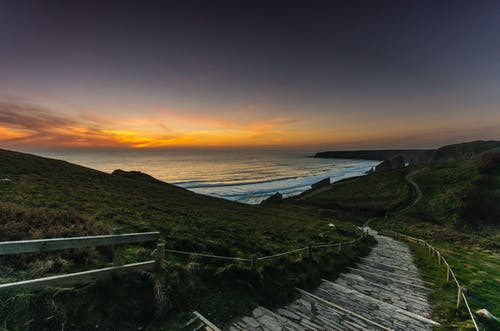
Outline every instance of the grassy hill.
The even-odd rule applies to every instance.
[[[336,213],[339,218],[349,219],[350,210],[370,210],[379,214],[389,211],[386,217],[380,217],[371,223],[371,226],[381,229],[391,229],[427,240],[440,249],[454,268],[460,281],[467,287],[472,306],[476,309],[486,308],[496,316],[500,316],[500,193],[500,154],[495,151],[495,144],[478,142],[446,148],[447,153],[457,154],[451,151],[475,149],[476,156],[459,161],[445,161],[379,173],[348,180],[316,194],[289,200],[290,204],[307,206],[318,206]],[[455,289],[448,283],[444,282],[444,270],[437,271],[435,260],[430,261],[425,252],[415,248],[417,262],[424,272],[427,279],[437,284],[435,293],[431,298],[433,305],[433,318],[442,322],[447,329],[454,323],[467,326],[467,316],[464,312],[455,310]],[[414,194],[412,187],[405,179],[405,174],[409,174],[419,186],[423,195],[417,204],[408,208],[397,209]]]
[[[500,179],[500,155],[496,153],[470,160],[440,163],[424,169],[413,177],[421,189],[424,196],[416,206],[402,213],[394,215],[385,221],[378,224],[379,227],[387,227],[428,240],[441,250],[456,271],[459,279],[467,289],[472,305],[475,309],[486,308],[496,316],[500,316],[500,222],[498,217],[500,210],[500,195],[498,195],[498,183]],[[454,316],[454,305],[443,301],[441,297],[435,297],[436,314],[444,318]],[[492,162],[487,160],[494,158]]]
[[[237,257],[263,256],[305,246],[310,243],[334,242],[353,239],[360,234],[352,225],[336,221],[316,211],[293,206],[252,206],[201,195],[167,184],[141,173],[117,171],[109,174],[61,161],[0,149],[0,240],[10,240],[108,233],[113,226],[123,226],[125,232],[159,230],[168,248]],[[3,296],[0,300],[0,324],[11,330],[43,330],[60,329],[63,324],[66,328],[86,330],[97,325],[102,329],[160,329],[166,325],[170,328],[183,317],[180,313],[198,309],[216,322],[226,321],[233,316],[244,313],[258,303],[274,304],[290,299],[293,295],[293,288],[298,285],[308,287],[318,283],[321,277],[334,276],[359,255],[367,252],[370,241],[339,253],[327,250],[316,251],[312,260],[304,256],[294,256],[261,264],[255,274],[246,265],[168,255],[165,275],[160,280],[151,275],[121,278],[78,289],[47,291],[38,294],[24,293]],[[110,264],[109,253],[106,249],[89,249],[39,256],[24,256],[3,258],[0,276],[5,281],[27,277],[37,277]],[[149,258],[150,249],[131,247],[125,253],[125,259],[130,262]]]
[[[330,189],[317,191],[311,190],[298,197],[292,197],[286,201],[296,205],[306,206],[310,206],[318,208],[337,211],[349,219],[352,219],[353,215],[358,215],[358,219],[361,223],[368,217],[385,214],[384,213],[397,208],[412,199],[413,195],[412,189],[404,179],[407,173],[407,169],[401,169],[388,172],[373,173],[368,175],[346,180],[333,184]]]
[[[474,157],[482,154],[488,151],[495,149],[500,149],[500,141],[486,141],[481,140],[456,144],[444,146],[440,148],[435,152],[434,159],[436,161],[453,161],[470,159]]]

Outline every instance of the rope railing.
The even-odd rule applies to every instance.
[[[165,253],[166,252],[181,254],[194,256],[198,256],[211,258],[222,259],[240,261],[250,261],[252,260],[248,258],[232,257],[223,256],[215,255],[200,253],[181,251],[179,250],[165,249]]]
[[[428,249],[428,253],[433,256],[437,256],[437,261],[439,265],[443,263],[446,267],[446,280],[450,282],[450,278],[452,279],[457,287],[457,309],[461,307],[463,302],[465,305],[476,330],[480,331],[480,329],[468,302],[464,289],[460,284],[453,270],[441,252],[424,240],[420,239],[397,232],[390,230],[383,231],[383,233],[391,235],[391,234],[395,237],[404,239],[422,245]]]
[[[255,255],[250,258],[224,256],[208,254],[204,253],[192,252],[170,249],[164,249],[165,252],[193,256],[197,256],[209,258],[229,260],[247,262],[251,262],[252,269],[256,270],[258,260],[259,261],[267,260],[284,256],[308,250],[308,256],[312,258],[312,248],[322,248],[338,246],[340,251],[342,248],[342,246],[353,244],[363,239],[367,234],[364,230],[363,233],[359,238],[349,241],[325,244],[309,244],[308,246],[299,248],[292,250],[274,254],[272,255],[258,257]],[[156,253],[156,249],[150,254],[155,255]]]
[[[298,252],[307,250],[310,248],[308,247],[304,247],[302,248],[301,248],[285,252],[267,256],[257,258],[258,261],[270,259],[282,256],[287,255]]]

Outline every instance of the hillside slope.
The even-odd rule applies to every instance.
[[[264,256],[304,246],[308,244],[351,240],[359,236],[359,231],[349,224],[338,222],[315,211],[292,206],[253,206],[197,194],[162,182],[142,173],[117,171],[109,174],[65,162],[0,149],[0,240],[9,240],[107,233],[115,226],[121,226],[124,232],[159,230],[167,248],[209,254],[248,258],[253,255]],[[370,240],[339,253],[332,249],[317,250],[313,259],[297,254],[285,258],[261,262],[256,272],[252,272],[247,264],[167,254],[166,272],[162,278],[151,275],[140,275],[136,278],[116,279],[80,289],[48,291],[36,295],[25,293],[0,297],[0,322],[12,330],[45,330],[60,329],[62,324],[74,330],[87,330],[97,325],[102,329],[136,330],[146,326],[151,330],[174,327],[184,317],[182,313],[198,309],[217,323],[224,323],[233,317],[247,312],[258,304],[272,304],[289,300],[293,295],[295,286],[309,287],[319,283],[321,277],[338,273],[361,253],[367,253]],[[15,257],[1,260],[0,281],[11,281],[16,278],[30,278],[109,265],[109,250],[79,250],[40,256]],[[132,246],[124,252],[127,263],[151,258],[151,249]]]
[[[129,230],[159,230],[168,241],[167,245],[179,248],[190,248],[188,241],[193,245],[209,245],[214,252],[237,255],[241,252],[249,253],[268,253],[274,249],[291,247],[301,242],[322,240],[318,235],[324,224],[317,217],[295,210],[280,208],[248,205],[202,195],[156,180],[149,176],[123,172],[109,174],[61,161],[48,159],[26,154],[0,150],[0,176],[3,180],[0,184],[0,201],[28,207],[47,208],[55,210],[68,210],[85,217],[89,217],[102,224],[125,227]],[[18,239],[3,231],[3,239]],[[241,233],[249,233],[253,235],[242,239]],[[272,236],[280,239],[274,241],[267,240]]]
[[[391,229],[427,240],[440,249],[453,266],[458,278],[468,290],[468,295],[474,309],[486,308],[496,316],[500,316],[500,245],[500,225],[499,221],[500,209],[500,154],[493,151],[483,154],[484,149],[476,144],[468,145],[467,151],[473,146],[477,153],[475,157],[460,161],[446,161],[394,170],[352,179],[303,200],[295,199],[289,202],[298,205],[309,206],[313,205],[336,211],[341,216],[352,208],[357,209],[389,211],[385,216],[374,220],[370,226],[380,229]],[[427,279],[444,287],[437,289],[433,301],[434,307],[433,317],[449,327],[455,322],[462,321],[467,324],[468,315],[463,312],[457,312],[454,301],[456,296],[455,289],[443,281],[443,271],[435,272],[436,268],[434,258],[431,262],[423,263],[424,272],[435,274],[438,279]],[[399,210],[390,208],[401,204],[407,194],[411,194],[411,187],[405,179],[404,174],[412,173],[412,178],[422,191],[422,197],[415,205]],[[426,261],[426,257],[417,255],[418,261]],[[447,150],[461,150],[463,146]]]

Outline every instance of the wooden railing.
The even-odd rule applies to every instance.
[[[70,286],[77,284],[89,283],[111,273],[147,270],[155,270],[160,272],[163,264],[165,244],[159,240],[159,232],[147,232],[143,233],[118,234],[93,236],[28,240],[0,242],[0,256],[29,253],[39,253],[49,251],[70,249],[103,246],[113,246],[113,266],[99,269],[27,280],[0,284],[0,292],[11,290],[38,290],[48,286],[55,286],[59,287]],[[119,249],[117,245],[148,242],[157,241],[156,258],[153,260],[130,264],[122,264],[119,255]]]
[[[422,245],[427,248],[429,254],[437,257],[437,262],[439,265],[444,264],[446,267],[446,280],[450,281],[451,278],[455,284],[457,288],[457,304],[456,302],[457,309],[461,307],[464,303],[467,310],[474,325],[476,331],[480,331],[479,327],[472,311],[469,304],[465,293],[464,288],[459,282],[453,270],[441,252],[424,240],[403,234],[390,230],[385,230],[380,232],[386,234],[399,239],[403,239],[407,241]]]

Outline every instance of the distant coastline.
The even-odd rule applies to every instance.
[[[338,151],[327,151],[315,153],[314,157],[319,158],[352,159],[358,159],[382,161],[391,159],[397,156],[401,156],[410,164],[418,164],[445,161],[453,161],[469,159],[476,155],[480,154],[493,149],[500,149],[500,141],[492,140],[477,140],[463,143],[448,145],[435,149],[392,149],[370,150]]]
[[[406,161],[412,164],[419,163],[427,163],[432,162],[437,149],[395,149],[393,150],[366,150],[344,151],[331,151],[319,152],[314,155],[314,157],[319,158],[351,159],[358,159],[382,161],[392,158],[399,155],[403,156]]]

